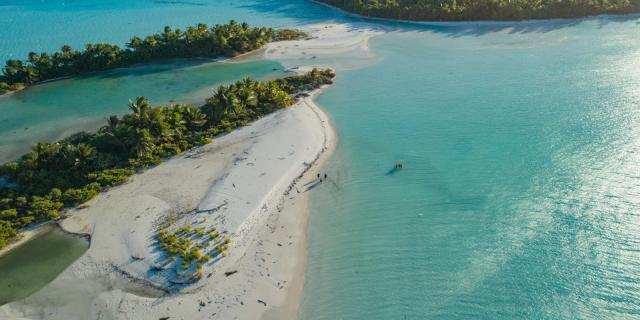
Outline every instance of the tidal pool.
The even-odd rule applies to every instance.
[[[0,258],[0,305],[25,298],[32,294],[52,281],[88,249],[88,242],[81,237],[68,234],[53,226],[46,226],[44,230],[32,239]]]

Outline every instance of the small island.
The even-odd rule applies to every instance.
[[[160,164],[162,160],[179,154],[191,148],[209,143],[213,137],[245,125],[268,114],[292,105],[306,92],[312,91],[332,82],[335,75],[331,69],[314,69],[306,73],[263,82],[248,78],[229,85],[219,87],[203,106],[198,107],[180,104],[152,107],[143,96],[129,103],[130,114],[121,117],[111,116],[103,127],[94,133],[81,132],[54,143],[38,143],[18,161],[8,163],[0,167],[0,175],[6,182],[0,186],[0,247],[4,247],[17,237],[21,228],[32,224],[60,218],[65,209],[77,206],[89,200],[103,190],[126,182],[131,175],[146,168]]]
[[[525,0],[513,1],[496,0],[472,1],[442,0],[403,0],[381,1],[343,0],[317,0],[318,2],[326,4],[363,16],[399,20],[422,21],[461,21],[484,20],[515,20],[538,19],[576,18],[604,14],[627,14],[640,12],[640,1],[636,0],[626,1],[552,1],[548,0],[538,1]]]
[[[170,59],[205,58],[233,57],[259,49],[269,42],[300,39],[308,37],[305,32],[289,29],[276,29],[261,27],[251,27],[246,23],[238,23],[233,20],[226,24],[217,24],[211,27],[205,24],[190,26],[185,31],[166,26],[163,32],[144,37],[133,37],[124,50],[116,45],[103,43],[87,44],[82,52],[74,49],[67,45],[63,46],[60,51],[51,54],[30,52],[26,61],[18,60],[8,60],[0,76],[0,94],[16,91],[37,83],[89,73],[128,67],[142,63],[147,63]]]

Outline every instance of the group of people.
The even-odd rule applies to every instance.
[[[323,181],[323,178],[319,172],[317,175],[317,179],[321,182]],[[328,176],[325,172],[324,174],[324,178],[325,180],[329,177]]]

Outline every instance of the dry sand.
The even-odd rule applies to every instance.
[[[373,37],[384,33],[386,29],[370,24],[361,23],[357,24],[331,23],[327,24],[315,24],[306,26],[302,29],[312,35],[312,39],[304,40],[283,41],[268,44],[263,58],[280,61],[285,67],[308,66],[330,66],[338,71],[362,68],[379,62],[379,58],[370,51],[369,40]]]
[[[323,186],[313,181],[335,146],[336,137],[327,117],[313,102],[317,91],[292,107],[275,113],[222,137],[133,177],[127,184],[108,190],[89,202],[90,207],[73,212],[60,225],[67,231],[92,235],[91,245],[88,251],[49,285],[25,300],[0,307],[0,319],[226,319],[296,319],[302,291],[307,254],[306,236],[309,193]],[[304,65],[292,72],[301,72],[339,56],[348,58],[330,66],[339,69],[356,67],[376,61],[368,52],[368,38],[381,32],[365,26],[330,24],[309,26],[307,30],[316,38],[304,41],[289,41],[269,44],[263,58],[280,60],[288,67]],[[212,227],[227,231],[232,241],[228,256],[205,265],[202,279],[193,285],[177,286],[173,283],[184,279],[170,271],[156,268],[166,259],[155,244],[158,227],[167,217],[180,213],[177,224]],[[226,277],[228,271],[238,272]]]
[[[307,196],[305,184],[314,178],[321,163],[329,154],[335,144],[334,133],[325,114],[308,97],[289,109],[277,112],[200,148],[133,177],[131,182],[103,193],[90,202],[90,207],[75,212],[61,224],[67,231],[92,234],[91,249],[48,286],[23,302],[6,305],[0,311],[0,318],[93,319],[198,319],[258,319],[264,314],[287,314],[286,318],[295,318],[298,304],[296,299],[301,291],[306,252]],[[158,297],[138,296],[145,291],[142,284],[147,281],[159,287],[168,287],[167,276],[157,276],[151,269],[160,254],[153,244],[158,222],[170,213],[183,211],[187,208],[217,206],[224,203],[222,209],[212,213],[192,213],[184,216],[191,223],[201,221],[206,215],[211,223],[230,231],[232,243],[228,256],[205,266],[203,279],[179,292]],[[139,289],[122,279],[123,274],[130,278],[139,279]],[[231,276],[225,276],[224,271],[239,271]]]

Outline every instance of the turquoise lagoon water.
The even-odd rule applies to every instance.
[[[0,38],[0,64],[9,59],[24,59],[30,51],[55,51],[65,44],[78,48],[87,43],[107,42],[123,45],[134,35],[144,36],[161,31],[166,24],[181,29],[199,23],[225,23],[232,19],[258,26],[283,27],[323,21],[334,17],[340,19],[340,14],[319,5],[310,5],[303,1],[263,1],[245,0],[222,2],[214,0],[176,1],[131,1],[109,0],[77,1],[9,0],[0,2],[0,29],[8,30],[7,35]],[[121,114],[127,111],[126,104],[129,100],[141,95],[148,97],[155,104],[171,102],[199,102],[210,93],[210,88],[216,85],[249,76],[261,79],[283,74],[273,68],[282,68],[276,61],[250,61],[246,64],[226,65],[192,61],[149,66],[38,86],[10,97],[0,97],[0,164],[12,159],[28,150],[30,144],[40,141],[53,141],[82,129],[95,129],[109,114]]]
[[[0,163],[14,159],[28,150],[31,144],[41,141],[54,141],[81,130],[93,130],[104,123],[109,115],[120,115],[128,112],[127,102],[138,96],[146,96],[153,105],[165,104],[175,102],[199,105],[208,97],[212,95],[214,86],[249,76],[259,79],[271,78],[283,74],[281,64],[271,61],[241,61],[232,63],[203,61],[180,61],[172,63],[157,64],[53,82],[35,86],[8,96],[0,97]]]
[[[464,24],[421,26],[398,23],[383,23],[390,32],[371,40],[371,51],[380,58],[377,64],[339,72],[337,82],[318,98],[329,112],[340,135],[339,149],[327,169],[332,183],[326,183],[313,194],[310,225],[309,260],[301,317],[307,319],[640,319],[640,142],[638,131],[640,116],[640,24],[635,16],[567,21],[505,24]],[[263,1],[195,2],[111,1],[15,2],[0,13],[13,12],[37,18],[14,19],[3,26],[24,37],[0,44],[2,56],[20,54],[39,44],[54,49],[71,33],[78,43],[89,41],[126,41],[133,29],[137,35],[155,31],[165,24],[186,25],[202,20],[221,22],[231,19],[273,26],[293,26],[330,20],[353,21],[335,12],[303,1],[267,0]],[[396,161],[403,161],[405,169],[399,172],[388,171]],[[60,30],[53,35],[43,33],[43,26]]]
[[[310,254],[303,307],[303,319],[640,319],[640,177],[638,167],[640,160],[640,45],[638,21],[591,20],[571,25],[546,23],[514,29],[493,26],[477,27],[472,26],[421,28],[407,27],[372,40],[372,50],[385,59],[371,68],[340,73],[335,85],[318,99],[335,120],[341,144],[328,172],[336,184],[324,184],[322,191],[314,195],[310,229]],[[404,161],[404,171],[389,172],[395,161]]]

